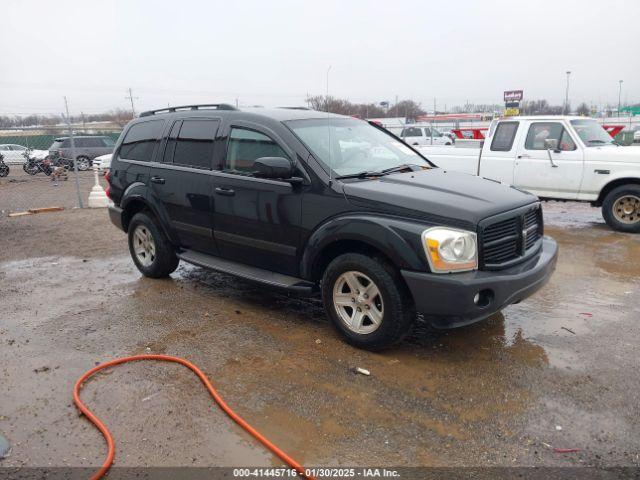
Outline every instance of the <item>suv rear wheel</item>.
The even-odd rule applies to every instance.
[[[159,278],[167,276],[177,268],[179,261],[172,246],[153,218],[146,213],[142,212],[133,216],[128,228],[128,240],[130,252],[136,266],[144,276],[155,278]]]
[[[635,185],[631,184],[618,187],[609,192],[605,198],[602,207],[603,216],[607,224],[613,229],[618,231],[634,233],[640,233],[640,185]]]
[[[334,325],[350,344],[364,349],[377,350],[390,346],[399,341],[409,332],[416,318],[416,312],[411,299],[396,269],[384,262],[361,254],[349,253],[340,256],[333,260],[325,270],[322,282],[322,292],[325,309]]]

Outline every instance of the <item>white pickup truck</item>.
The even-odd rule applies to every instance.
[[[465,142],[457,142],[455,146],[417,146],[419,151],[441,168],[468,173],[510,184],[535,194],[544,199],[583,201],[602,208],[603,217],[610,227],[619,231],[640,233],[640,148],[631,146],[625,147],[617,145],[610,136],[595,120],[583,117],[557,116],[539,117],[509,117],[492,122],[484,142],[474,148]]]

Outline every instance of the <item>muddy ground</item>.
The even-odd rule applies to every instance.
[[[153,280],[141,277],[128,255],[125,235],[110,224],[104,210],[74,210],[16,218],[0,217],[0,431],[13,447],[0,466],[95,466],[101,463],[106,451],[99,433],[75,411],[70,394],[76,378],[100,361],[143,352],[164,353],[186,357],[204,369],[230,405],[302,464],[322,466],[638,466],[640,462],[640,323],[640,261],[640,237],[609,231],[597,210],[584,205],[545,203],[547,232],[561,244],[558,268],[549,285],[531,298],[473,326],[437,334],[420,326],[404,344],[383,353],[367,353],[344,344],[325,318],[319,300],[291,296],[183,264],[169,280]],[[142,363],[122,366],[87,383],[82,397],[107,424],[117,438],[117,466],[268,466],[281,464],[216,408],[194,375],[178,365]],[[581,449],[571,454],[554,453],[553,447]],[[353,367],[370,369],[370,377],[353,373]]]

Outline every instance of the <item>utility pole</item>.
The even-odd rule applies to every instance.
[[[569,82],[571,71],[566,71],[566,77],[567,75],[566,82],[566,89],[565,102],[563,110],[563,114],[567,114],[569,98]]]
[[[395,98],[395,116],[397,119],[398,115],[398,95],[396,95]]]
[[[235,105],[237,109],[239,105],[239,101],[237,97],[235,100]]]
[[[134,100],[136,100],[140,98],[138,97],[134,97],[132,93],[132,89],[130,87],[128,90],[129,95],[123,98],[128,99],[129,99],[131,103],[131,109],[133,117],[135,117],[136,113],[135,115]]]
[[[78,207],[83,209],[83,205],[82,198],[80,188],[79,175],[76,157],[75,156],[75,144],[69,111],[67,97],[63,96],[64,100],[66,113],[66,122],[68,127],[69,133],[71,156],[73,162],[74,172],[77,194]]]
[[[619,80],[619,89],[618,108],[618,117],[620,117],[621,103],[621,92],[623,81],[624,80]]]

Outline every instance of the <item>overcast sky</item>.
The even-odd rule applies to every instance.
[[[306,94],[324,94],[329,65],[329,94],[359,102],[395,101],[395,97],[415,99],[431,110],[435,96],[439,109],[469,101],[476,103],[501,103],[504,89],[524,89],[525,99],[545,98],[555,104],[563,103],[567,70],[571,70],[570,99],[574,107],[578,102],[617,103],[619,79],[623,79],[622,102],[640,102],[640,1],[545,0],[423,1],[306,0],[146,1],[57,1],[4,0],[0,30],[0,113],[59,113],[63,107],[62,95],[68,96],[72,113],[95,113],[117,107],[128,108],[127,87],[133,88],[137,110],[192,103],[238,102],[242,105],[288,106],[303,105]]]

